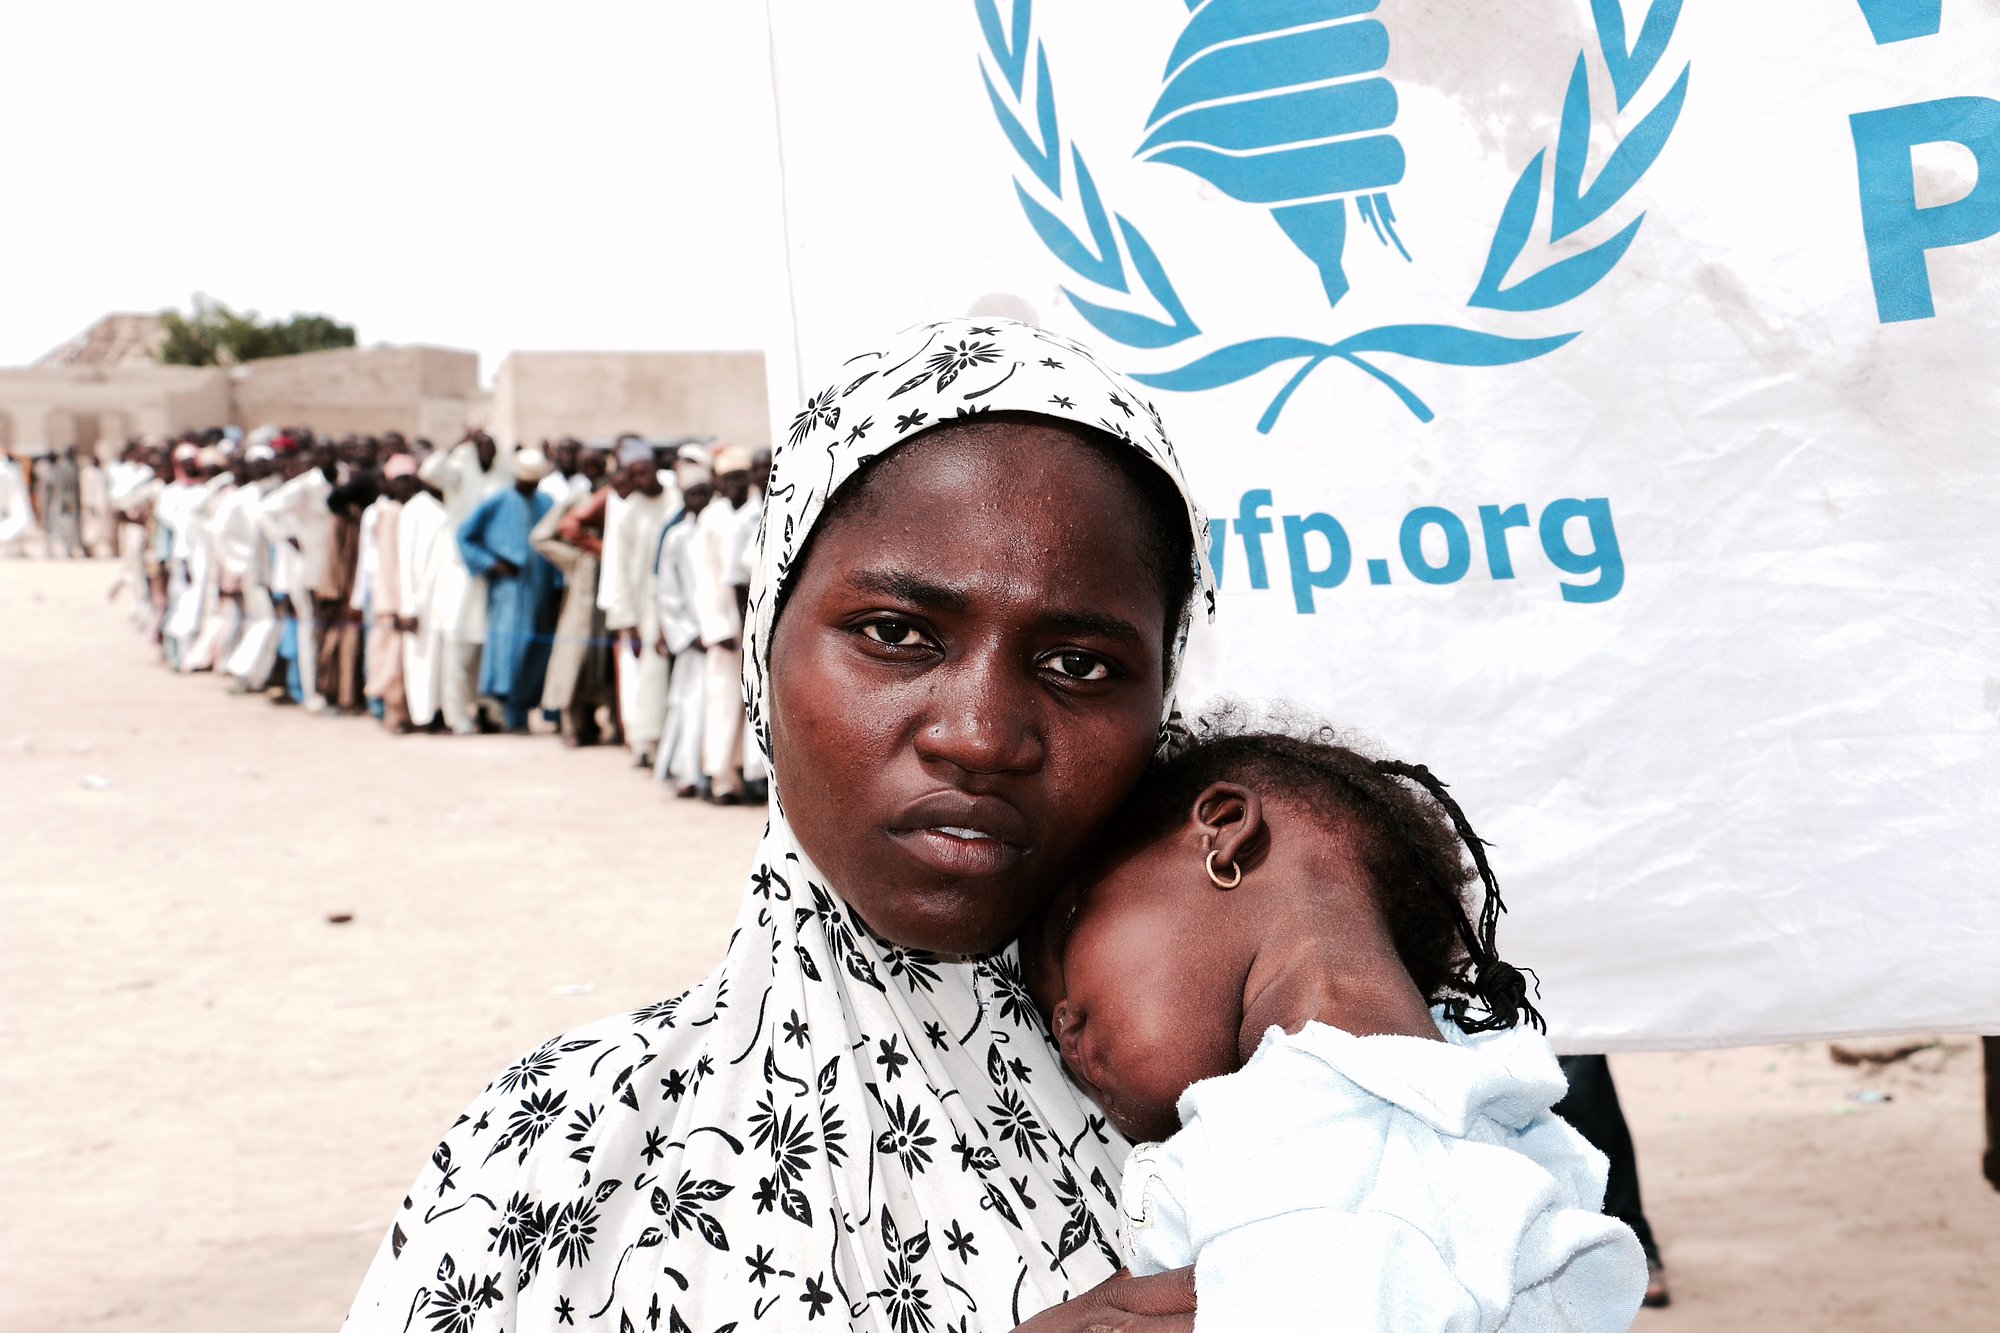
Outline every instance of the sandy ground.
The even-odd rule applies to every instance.
[[[395,1206],[440,1132],[496,1070],[550,1033],[677,992],[718,957],[762,816],[675,802],[610,751],[566,752],[550,738],[392,739],[367,722],[318,718],[225,694],[221,681],[167,674],[105,598],[109,564],[0,563],[0,1061],[6,1129],[0,1169],[0,1328],[12,1330],[333,1330]],[[2000,1329],[2000,1197],[1980,1177],[1979,1049],[1962,1040],[1881,1071],[1834,1066],[1823,1045],[1618,1058],[1613,1062],[1639,1146],[1646,1197],[1672,1271],[1674,1307],[1641,1316],[1642,1331]]]

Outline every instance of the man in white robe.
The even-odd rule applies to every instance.
[[[636,437],[621,436],[606,447],[612,482],[604,503],[597,597],[598,609],[608,614],[611,606],[605,585],[621,532],[625,505],[631,494],[634,472],[628,471],[627,464],[640,456],[643,444]],[[613,639],[614,707],[616,730],[620,738],[626,734],[626,720],[632,705],[631,691],[636,681],[617,661],[624,646],[623,637],[606,626]]]
[[[198,620],[199,602],[191,600],[187,561],[190,549],[187,527],[194,509],[200,501],[205,480],[199,448],[190,442],[177,445],[173,454],[173,476],[156,497],[149,563],[154,573],[156,619],[153,629],[168,665],[178,669],[183,649]]]
[[[326,708],[317,677],[319,614],[313,598],[328,584],[332,568],[336,518],[327,503],[337,479],[337,460],[331,444],[317,445],[303,470],[275,490],[262,506],[267,531],[274,536],[296,625],[294,664],[298,674],[297,700],[316,713]],[[284,560],[287,550],[295,559]]]
[[[404,696],[412,728],[427,728],[439,721],[442,698],[442,673],[447,641],[447,627],[433,612],[437,585],[455,569],[463,574],[445,509],[432,488],[419,480],[418,488],[404,501],[398,519],[397,553],[399,586],[402,591],[397,624],[401,634]]]
[[[240,610],[240,629],[223,663],[223,670],[236,679],[236,692],[258,692],[268,684],[277,653],[279,626],[271,592],[269,543],[260,521],[263,503],[282,480],[273,470],[275,457],[268,445],[253,445],[244,453],[248,482],[233,492],[216,514],[215,529],[220,586],[225,596],[233,596]]]
[[[82,522],[82,538],[88,557],[99,558],[114,554],[113,515],[109,500],[109,491],[106,471],[96,449],[82,451],[80,458],[82,465],[79,479]]]
[[[195,623],[190,637],[185,640],[179,669],[191,672],[214,670],[238,624],[235,604],[222,598],[216,534],[216,515],[238,488],[239,476],[220,449],[203,450],[204,466],[215,468],[187,519],[186,534],[190,550],[187,557],[191,599],[195,604]]]
[[[33,480],[41,509],[45,556],[52,557],[58,544],[68,559],[87,554],[81,527],[81,470],[75,446],[69,445],[40,459],[35,467]]]
[[[655,577],[655,597],[661,640],[658,646],[671,663],[666,707],[655,770],[656,779],[672,783],[679,797],[697,796],[702,778],[701,755],[705,661],[695,603],[694,541],[700,515],[713,497],[713,473],[705,462],[685,460],[676,466],[676,477],[682,493],[683,510],[663,533]]]
[[[275,454],[273,485],[267,490],[257,510],[258,532],[266,552],[265,581],[273,604],[275,625],[273,673],[266,685],[277,687],[270,693],[273,703],[304,701],[300,685],[298,608],[293,599],[299,585],[300,552],[285,535],[285,521],[270,508],[284,487],[308,467],[310,461],[287,436],[277,436],[272,443]],[[295,595],[305,599],[303,590]]]
[[[23,555],[26,541],[36,524],[24,471],[17,457],[11,453],[0,455],[0,552],[19,557]]]
[[[663,529],[679,508],[678,487],[660,475],[651,445],[630,435],[619,446],[618,459],[630,490],[623,498],[614,494],[607,503],[597,599],[614,640],[620,711],[626,739],[639,767],[651,769],[666,710],[668,661],[658,650],[659,630],[653,580],[653,563]]]
[[[380,555],[380,526],[388,499],[386,492],[378,490],[376,496],[360,512],[356,542],[356,565],[349,595],[349,610],[362,617],[364,626],[369,622],[376,589]]]
[[[114,518],[116,552],[122,568],[120,576],[112,591],[114,597],[121,588],[128,590],[132,596],[131,619],[135,625],[143,625],[150,613],[146,563],[146,523],[163,483],[144,446],[135,442],[127,447],[117,462],[107,469],[107,491]]]
[[[397,568],[397,526],[401,508],[399,492],[415,474],[416,462],[408,453],[391,453],[381,469],[381,490],[361,515],[356,570],[349,604],[351,612],[360,617],[365,646],[362,655],[366,670],[361,689],[369,710],[392,731],[408,730],[401,683],[402,653],[396,618],[401,599]]]
[[[485,586],[468,574],[454,534],[488,497],[511,485],[508,468],[500,464],[497,445],[485,431],[474,428],[450,451],[432,455],[420,465],[419,477],[438,491],[453,538],[444,543],[437,579],[431,588],[427,610],[444,636],[441,703],[445,721],[456,735],[498,729],[478,691],[480,657],[485,638],[487,606]]]
[[[741,755],[745,716],[741,683],[742,606],[734,580],[741,507],[748,499],[750,452],[736,445],[719,449],[715,461],[716,497],[696,520],[693,567],[696,613],[704,656],[702,768],[710,802],[736,805],[742,801]]]
[[[156,515],[166,528],[165,543],[169,572],[167,612],[160,629],[169,664],[178,671],[197,669],[192,662],[192,647],[204,621],[210,580],[210,559],[203,540],[206,524],[205,511],[219,473],[219,453],[210,446],[201,446],[190,470],[178,476],[164,494]]]

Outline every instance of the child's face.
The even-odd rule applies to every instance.
[[[1161,1140],[1178,1129],[1177,1100],[1189,1084],[1237,1069],[1245,964],[1235,936],[1240,930],[1208,879],[1199,842],[1178,827],[1157,841],[1092,867],[1058,895],[1039,924],[1024,935],[1022,953],[1031,990],[1050,1025],[1065,1064],[1121,1131],[1136,1140]]]

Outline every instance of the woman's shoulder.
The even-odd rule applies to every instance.
[[[676,1018],[683,996],[606,1016],[547,1039],[512,1059],[482,1088],[443,1134],[417,1192],[430,1188],[440,1198],[473,1185],[482,1192],[505,1188],[508,1178],[544,1175],[555,1162],[568,1160],[589,1164],[591,1146],[603,1135],[600,1123],[614,1106],[638,1110],[641,1087],[657,1081],[671,1103],[676,1084],[684,1084],[701,1067],[700,1034],[678,1026]]]
[[[485,1141],[489,1156],[511,1148],[523,1163],[551,1127],[546,1121],[563,1110],[596,1118],[608,1103],[623,1101],[636,1109],[635,1079],[663,1059],[676,1069],[681,1052],[700,1045],[699,1032],[682,1027],[678,1021],[685,995],[603,1017],[549,1038],[519,1055],[496,1074],[452,1126],[452,1134],[465,1129],[464,1139]]]
[[[356,1301],[350,1327],[376,1327],[373,1315],[402,1307],[439,1272],[456,1271],[480,1283],[496,1302],[532,1279],[550,1234],[579,1198],[596,1202],[627,1157],[643,1161],[653,1140],[671,1134],[674,1107],[715,1066],[701,1029],[679,1024],[683,996],[604,1017],[543,1041],[511,1061],[492,1078],[443,1134],[399,1208]],[[589,1245],[581,1224],[568,1252],[573,1257]]]

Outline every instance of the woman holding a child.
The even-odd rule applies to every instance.
[[[1196,1260],[1151,1278],[1120,1278],[1127,1130],[1170,1131],[1174,1088],[1140,1070],[1195,1048],[1191,1077],[1278,1069],[1258,1048],[1299,1026],[1356,1044],[1378,1081],[1412,1077],[1405,1055],[1365,1055],[1396,1040],[1460,1083],[1462,1123],[1419,1132],[1482,1150],[1450,1159],[1547,1195],[1478,1231],[1528,1256],[1475,1277],[1432,1263],[1458,1292],[1367,1307],[1400,1312],[1396,1328],[1500,1328],[1526,1262],[1543,1286],[1589,1270],[1589,1297],[1567,1328],[1623,1327],[1628,1234],[1598,1228],[1588,1162],[1545,1114],[1561,1087],[1537,1084],[1546,1055],[1514,973],[1493,954],[1491,922],[1467,918],[1457,814],[1404,775],[1366,767],[1328,778],[1316,821],[1259,788],[1301,780],[1285,767],[1210,766],[1186,810],[1119,814],[1171,735],[1173,680],[1191,616],[1213,612],[1205,532],[1157,413],[1071,340],[1017,323],[956,320],[918,328],[851,362],[801,410],[774,461],[744,655],[750,722],[772,761],[772,816],[722,965],[684,995],[565,1034],[506,1068],[447,1133],[397,1215],[347,1321],[354,1330],[853,1328],[895,1332],[1194,1328]],[[1213,937],[1234,992],[1191,1012],[1140,1003],[1161,959],[1133,959],[1132,1005],[1100,1000],[1091,1015],[1062,992],[1066,936],[1097,938],[1094,968],[1117,976],[1118,892],[1070,889],[1045,929],[1037,916],[1086,864],[1125,895],[1181,842],[1205,894],[1326,872],[1360,887],[1286,919],[1328,947],[1262,973],[1256,930],[1215,927],[1232,910],[1189,899],[1179,927]],[[1202,1329],[1236,1327],[1251,1313],[1213,1299],[1204,1257]],[[1352,1052],[1316,1047],[1288,1055],[1335,1084]],[[1067,1076],[1036,999],[1054,1010],[1076,1077]],[[1434,1000],[1484,1034],[1426,1024]],[[1372,1251],[1400,1264],[1418,1254],[1414,1233]],[[1014,940],[1030,929],[1034,995]],[[1199,1209],[1159,1194],[1198,1233]]]

